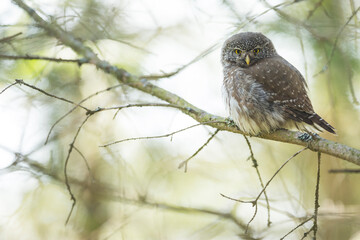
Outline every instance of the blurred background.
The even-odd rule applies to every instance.
[[[91,116],[82,128],[77,138],[67,166],[68,179],[77,203],[67,225],[65,223],[73,204],[65,184],[64,167],[69,147],[86,116],[85,110],[78,108],[63,118],[74,106],[22,85],[15,85],[0,94],[0,239],[234,239],[279,239],[313,214],[317,164],[317,154],[308,150],[303,152],[290,161],[274,179],[266,190],[270,205],[270,219],[272,223],[268,228],[268,212],[263,194],[259,201],[257,214],[245,234],[245,229],[255,210],[251,204],[241,203],[224,198],[220,194],[243,200],[253,200],[262,189],[244,137],[238,134],[219,132],[188,164],[187,172],[177,166],[197,151],[216,130],[206,126],[198,126],[165,138],[142,139],[124,142],[105,147],[101,145],[128,138],[164,135],[195,124],[194,120],[175,109],[156,107],[131,108],[100,112]],[[245,31],[260,31],[272,40],[279,54],[299,69],[309,85],[309,95],[316,111],[337,129],[337,137],[323,132],[322,137],[360,149],[359,12],[360,0],[253,1],[233,0],[106,0],[69,0],[65,1],[29,0],[25,1],[46,20],[57,24],[83,41],[97,53],[99,57],[135,75],[159,75],[182,69],[170,78],[153,79],[154,84],[178,95],[198,107],[216,115],[226,116],[221,94],[222,74],[220,51],[223,41],[234,33]],[[25,12],[9,0],[3,0],[0,12],[0,39],[17,35],[9,40],[0,41],[0,83],[1,91],[18,78],[49,93],[77,103],[91,95],[100,92],[81,104],[87,108],[112,107],[133,103],[162,103],[158,99],[118,83],[116,79],[91,65],[33,60],[7,60],[4,55],[25,56],[29,54],[57,58],[76,59],[81,57],[39,28]],[[322,154],[318,239],[360,239],[360,174],[330,174],[329,169],[357,168],[350,163]],[[302,147],[254,138],[249,138],[263,181],[268,181],[278,168]],[[289,235],[286,239],[300,239],[313,226],[311,220]]]

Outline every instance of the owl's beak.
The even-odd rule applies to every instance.
[[[245,62],[247,63],[248,66],[250,63],[250,58],[248,54],[246,54],[245,58]]]

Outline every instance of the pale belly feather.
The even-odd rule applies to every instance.
[[[268,95],[259,83],[255,82],[251,77],[244,75],[240,70],[235,70],[232,72],[228,72],[226,77],[225,77],[222,91],[226,106],[231,119],[236,123],[240,130],[251,135],[256,135],[262,132],[270,132],[281,127],[285,122],[282,109],[278,106],[268,101]]]

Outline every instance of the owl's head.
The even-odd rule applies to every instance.
[[[234,35],[226,40],[222,48],[222,63],[224,67],[233,66],[239,66],[245,68],[251,66],[262,59],[275,56],[277,55],[276,51],[270,39],[260,33],[250,32],[245,32]]]

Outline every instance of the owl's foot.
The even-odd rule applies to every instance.
[[[237,126],[233,120],[229,117],[228,116],[225,120],[226,124],[232,127],[236,127],[237,129]]]
[[[300,141],[308,142],[312,140],[312,136],[310,134],[306,133],[302,133],[302,134],[298,136],[298,139],[302,140]]]
[[[305,132],[298,136],[298,139],[302,140],[300,141],[308,142],[315,139],[319,137],[319,135],[315,133],[309,133]]]

